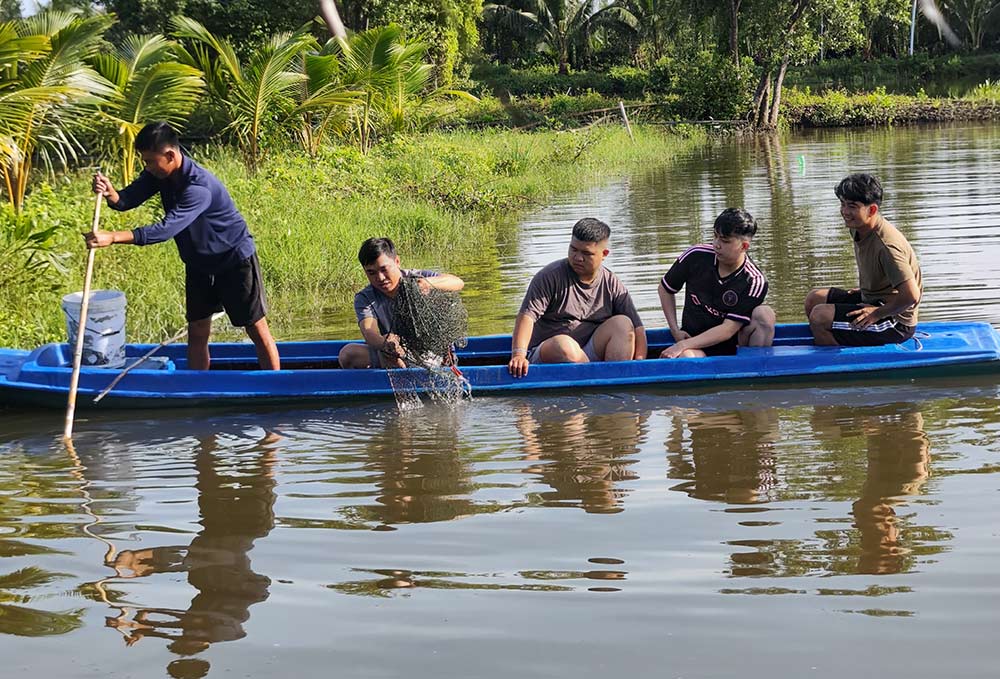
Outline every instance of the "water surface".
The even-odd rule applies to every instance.
[[[0,648],[9,674],[76,677],[244,676],[355,677],[776,677],[993,677],[1000,653],[991,637],[1000,603],[997,491],[1000,487],[1000,379],[988,377],[675,393],[659,390],[487,399],[400,413],[390,401],[354,407],[84,414],[71,452],[59,444],[60,414],[0,413]],[[535,269],[564,254],[570,226],[581,215],[605,217],[615,230],[610,265],[633,291],[648,326],[662,326],[654,290],[660,276],[685,246],[708,238],[715,215],[727,205],[744,205],[762,222],[751,253],[772,280],[770,300],[784,321],[800,320],[801,299],[812,285],[848,285],[857,273],[831,188],[847,170],[876,170],[886,182],[885,213],[909,236],[921,259],[926,287],[922,318],[1000,321],[1000,209],[995,202],[998,126],[957,126],[883,131],[825,131],[743,143],[717,142],[665,165],[564,198],[536,212],[480,258],[448,266],[464,277],[474,333],[508,331],[527,281]],[[337,310],[302,335],[354,336],[350,312]]]

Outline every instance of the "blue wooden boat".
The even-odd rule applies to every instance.
[[[908,377],[930,374],[964,374],[1000,371],[1000,336],[989,324],[981,322],[933,322],[920,325],[915,338],[899,345],[856,348],[814,346],[806,324],[779,325],[773,348],[741,348],[736,356],[695,359],[662,359],[570,365],[532,365],[526,378],[513,379],[506,370],[511,337],[498,335],[471,338],[467,347],[459,351],[460,367],[474,395],[561,389],[625,389],[645,384],[666,387],[723,387],[730,382],[757,383],[776,381],[815,382],[840,377],[858,380],[875,377]],[[371,399],[394,394],[386,370],[341,370],[335,360],[345,341],[280,342],[283,371],[259,372],[251,343],[219,343],[211,345],[212,371],[186,370],[185,345],[164,346],[156,359],[132,369],[96,407],[107,408],[142,408]],[[32,351],[0,349],[0,404],[17,407],[65,407],[71,371],[72,348],[65,344],[47,344]],[[118,375],[119,370],[87,367],[81,371],[77,408],[94,407],[93,399]],[[650,355],[655,355],[672,341],[666,328],[649,331]],[[133,362],[155,345],[127,345],[126,357]],[[408,382],[419,383],[420,369],[409,369],[413,374]]]

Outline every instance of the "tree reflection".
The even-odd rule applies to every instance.
[[[622,503],[628,492],[617,484],[639,478],[627,468],[636,461],[630,457],[637,453],[649,414],[626,411],[603,413],[588,410],[570,413],[534,409],[530,403],[521,403],[516,409],[516,426],[521,435],[525,459],[533,463],[523,471],[535,475],[554,490],[537,494],[543,506],[578,506],[588,512],[609,513],[622,511]]]
[[[122,608],[120,615],[106,618],[106,625],[122,632],[129,646],[149,636],[170,641],[168,648],[178,655],[191,656],[207,649],[211,643],[236,640],[247,635],[242,625],[249,619],[249,607],[267,599],[270,579],[253,571],[248,555],[256,540],[267,536],[273,527],[275,444],[281,438],[269,432],[249,450],[235,458],[229,450],[225,456],[218,453],[218,437],[214,434],[202,437],[195,456],[196,480],[201,530],[190,544],[120,551],[110,563],[120,578],[140,578],[159,574],[185,572],[189,583],[198,591],[186,610],[152,607],[140,608],[131,616],[129,608]],[[201,659],[187,659],[172,662],[167,671],[173,676],[203,676],[208,670],[208,662]]]

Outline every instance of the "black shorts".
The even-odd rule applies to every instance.
[[[225,311],[234,327],[246,327],[251,326],[266,316],[266,299],[257,255],[253,254],[232,268],[212,276],[186,267],[185,288],[187,321],[192,322],[205,319],[220,311]]]
[[[851,292],[837,288],[830,288],[826,303],[834,305],[835,311],[831,332],[838,344],[842,346],[876,346],[901,343],[913,337],[915,328],[901,323],[894,317],[884,319],[862,330],[855,329],[852,324],[853,317],[849,313],[867,305],[862,302],[860,291]]]
[[[739,331],[730,338],[730,339],[702,349],[706,356],[728,356],[737,354],[738,346],[738,341]]]

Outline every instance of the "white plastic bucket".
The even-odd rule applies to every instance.
[[[126,298],[124,293],[116,290],[99,290],[91,292],[85,329],[82,359],[82,365],[87,366],[114,368],[124,367],[125,362],[125,342]],[[80,319],[82,292],[73,292],[62,297],[62,307],[66,320],[68,341],[71,348],[75,346]]]

